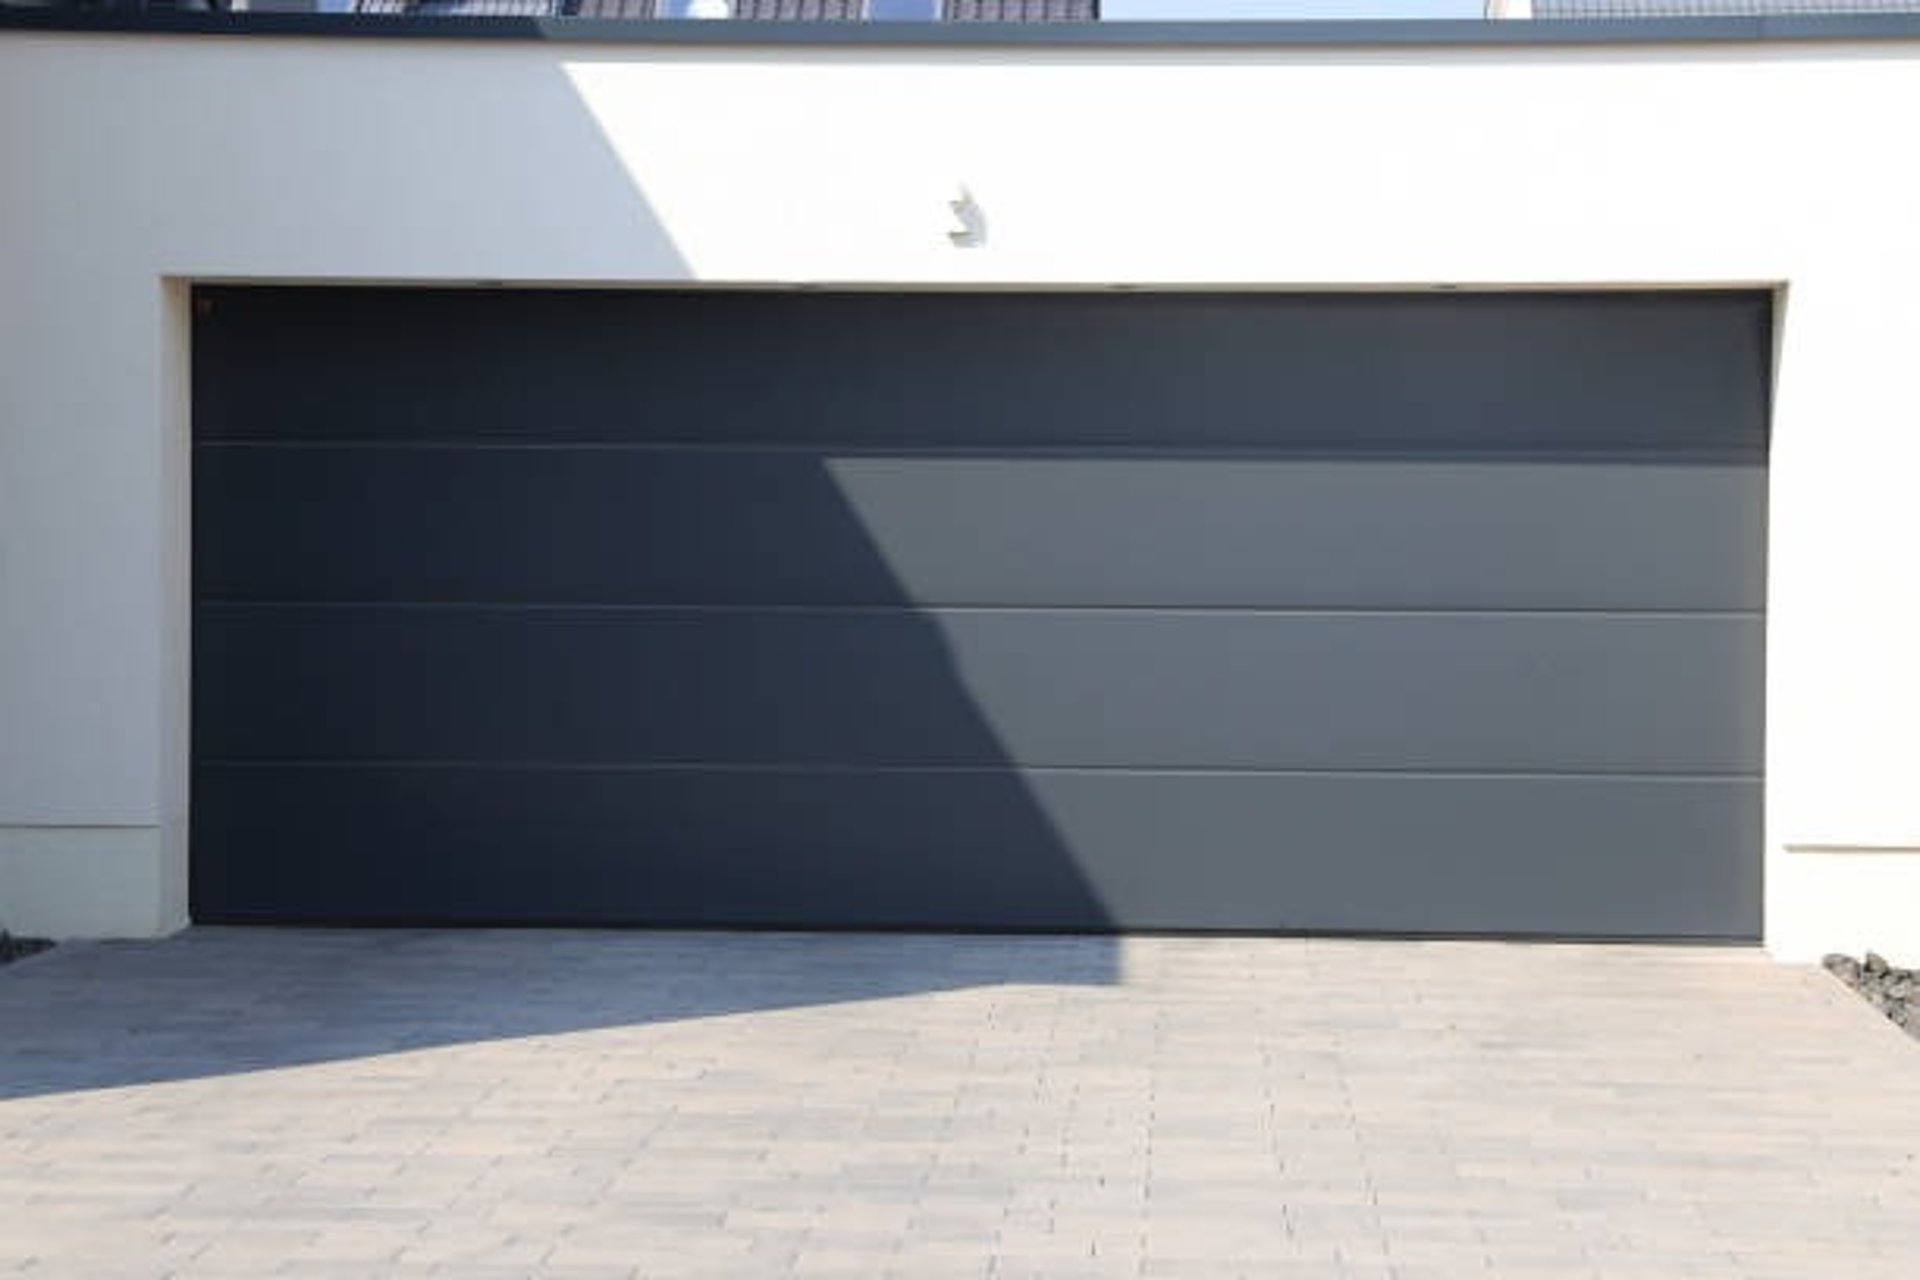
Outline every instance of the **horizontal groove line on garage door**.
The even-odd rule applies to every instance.
[[[202,598],[195,605],[215,609],[364,610],[489,610],[509,612],[592,613],[656,613],[932,615],[994,613],[1029,614],[1221,615],[1330,617],[1359,616],[1557,617],[1564,616],[1635,618],[1761,619],[1763,610],[1641,609],[1576,607],[1554,608],[1495,608],[1327,606],[992,604],[677,603],[627,602],[303,600]]]
[[[1759,781],[1763,775],[1752,771],[1708,772],[1663,772],[1625,771],[1284,768],[1064,765],[1009,765],[659,761],[582,761],[374,758],[202,757],[195,762],[201,768],[352,770],[357,769],[452,770],[559,773],[563,772],[868,775],[997,775],[1060,774],[1166,776],[1323,777],[1369,778],[1625,780],[1674,783]]]
[[[923,445],[862,442],[835,443],[561,440],[442,438],[425,440],[202,437],[196,439],[195,448],[309,451],[406,451],[635,452],[809,455],[855,458],[944,460],[1017,458],[1079,460],[1185,459],[1203,461],[1275,460],[1309,462],[1438,462],[1462,465],[1508,462],[1549,463],[1611,462],[1685,465],[1766,464],[1765,446],[1729,446],[1705,449],[1630,448],[1446,449],[1268,445],[1202,442],[1183,445],[1142,445],[1098,442],[1049,445],[998,443]]]

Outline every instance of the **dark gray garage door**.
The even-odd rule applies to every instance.
[[[193,902],[197,919],[1300,930],[1751,938],[1758,931],[1764,492],[1770,305],[1762,294],[1422,295],[626,293],[203,288],[196,293]]]

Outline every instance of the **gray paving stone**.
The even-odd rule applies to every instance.
[[[720,1277],[1102,1277],[1841,1276],[1856,1280],[1920,1276],[1920,1063],[1912,1043],[1821,972],[1775,966],[1750,950],[1281,939],[968,938],[493,931],[196,930],[160,943],[71,945],[0,977],[0,1204],[0,1275]]]

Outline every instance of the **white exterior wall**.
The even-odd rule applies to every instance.
[[[59,934],[153,934],[185,923],[187,622],[186,279],[567,283],[1111,284],[1291,287],[1773,284],[1783,287],[1770,516],[1766,944],[1784,960],[1868,947],[1920,962],[1920,802],[1911,743],[1920,724],[1920,568],[1920,168],[1905,162],[1920,104],[1920,44],[1202,50],[675,49],[634,45],[0,34],[0,925]],[[985,244],[955,246],[947,202],[964,183],[986,217]]]

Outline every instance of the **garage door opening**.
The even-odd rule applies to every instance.
[[[1232,930],[1688,938],[1758,936],[1764,513],[1771,300],[1758,292],[1437,295],[605,292],[213,287],[195,290],[193,914],[197,920],[1076,930]]]

